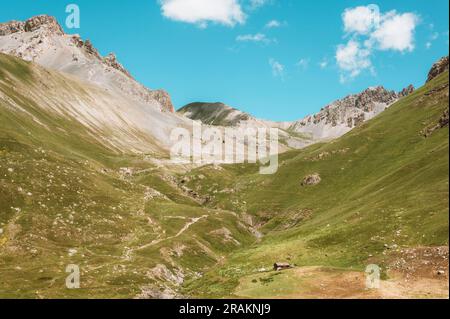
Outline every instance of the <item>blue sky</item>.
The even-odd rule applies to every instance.
[[[390,89],[399,90],[411,83],[417,87],[423,84],[431,64],[440,57],[448,54],[449,4],[447,0],[411,0],[359,1],[242,0],[135,0],[131,1],[107,0],[17,0],[3,3],[0,9],[0,21],[23,20],[38,14],[55,15],[68,33],[77,33],[86,39],[90,39],[103,55],[113,51],[138,81],[151,88],[163,88],[170,93],[176,108],[195,101],[223,102],[261,118],[277,120],[295,120],[317,111],[331,101],[376,85],[382,85]],[[81,12],[81,29],[69,29],[63,24],[66,18],[65,7],[72,3],[78,4]]]

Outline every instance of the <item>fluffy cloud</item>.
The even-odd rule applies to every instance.
[[[372,65],[370,59],[370,50],[360,47],[359,43],[351,39],[346,45],[339,45],[336,54],[336,60],[338,65],[341,70],[345,71],[346,74],[342,74],[341,81],[346,81],[348,77],[353,78],[359,75],[362,70],[370,68]]]
[[[394,10],[386,13],[381,13],[377,5],[369,5],[346,9],[342,15],[342,18],[346,35],[352,37],[346,44],[342,44],[337,47],[335,58],[338,66],[341,72],[341,82],[358,76],[363,70],[367,69],[374,70],[371,61],[371,56],[375,50],[385,51],[389,50],[403,52],[409,52],[414,50],[414,36],[415,30],[419,22],[419,17],[412,13],[398,13]]]
[[[272,73],[274,77],[279,77],[283,78],[285,69],[284,65],[272,58],[269,61],[269,65],[270,65],[272,69]]]
[[[398,14],[394,11],[387,14],[383,17],[379,27],[372,33],[371,40],[374,41],[380,50],[412,51],[414,48],[414,32],[419,20],[415,14],[410,13]]]
[[[202,27],[206,27],[207,23],[212,22],[229,26],[233,26],[237,24],[241,24],[245,22],[245,15],[238,0],[160,0],[161,8],[163,16],[176,21],[196,24]]]
[[[380,11],[378,6],[374,5],[367,6],[361,6],[345,10],[342,16],[345,31],[350,33],[355,32],[361,34],[366,34],[370,32],[375,27],[379,24],[380,18]]]

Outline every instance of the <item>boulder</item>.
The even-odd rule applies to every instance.
[[[318,173],[314,173],[314,174],[309,175],[304,178],[301,185],[304,186],[311,186],[319,184],[321,182],[321,178],[319,174]]]

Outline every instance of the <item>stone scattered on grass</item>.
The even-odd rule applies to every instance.
[[[318,173],[314,173],[314,174],[309,175],[304,178],[301,185],[304,186],[311,186],[319,184],[321,182],[321,178],[319,174]]]

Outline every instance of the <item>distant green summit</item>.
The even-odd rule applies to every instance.
[[[249,114],[242,112],[236,109],[219,102],[214,103],[194,102],[196,103],[191,103],[181,108],[177,112],[193,120],[201,121],[203,123],[208,125],[223,126],[236,126],[239,122],[243,121],[247,121],[252,118]]]

